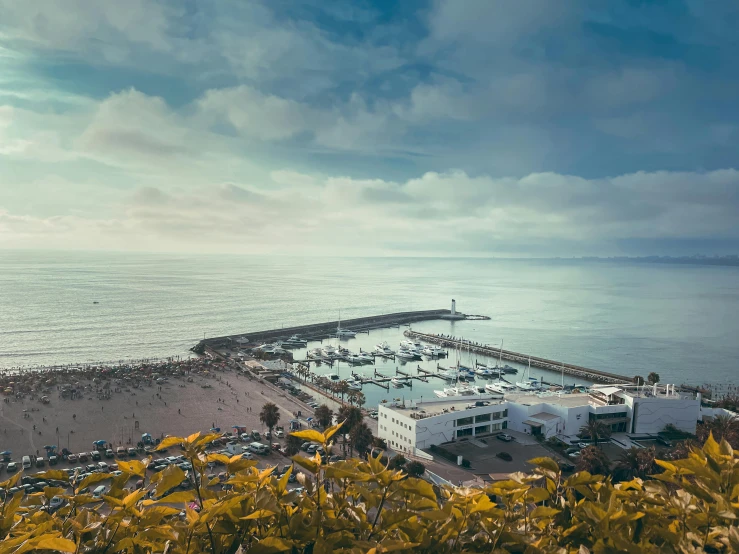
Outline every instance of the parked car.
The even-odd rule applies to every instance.
[[[37,467],[41,467],[45,466],[45,461],[43,457],[37,457],[35,461],[36,468]]]
[[[272,438],[272,434],[268,429],[264,434],[264,438],[269,440],[270,439]]]
[[[93,492],[93,497],[98,499],[102,497],[107,491],[106,487],[103,485],[99,485]]]
[[[253,440],[257,441],[261,440],[261,436],[259,432],[256,430],[252,430],[251,434],[253,439]]]
[[[276,430],[274,434],[276,438],[284,438],[285,434],[283,430]]]
[[[57,465],[58,461],[58,457],[55,455],[51,455],[53,456],[49,456],[48,463],[49,461],[49,465],[54,466],[52,465]]]
[[[587,448],[589,445],[588,443],[582,442],[578,442],[577,446],[581,449]]]
[[[496,439],[506,442],[510,442],[514,440],[514,439],[511,435],[503,433],[504,434],[500,434],[496,435]]]
[[[50,500],[49,505],[49,511],[53,513],[53,512],[57,510],[63,506],[65,502],[64,498],[63,498],[59,496],[55,496]]]
[[[9,462],[6,468],[8,473],[14,473],[18,471],[18,463],[16,462]]]
[[[127,451],[129,456],[131,457],[135,457],[137,454],[137,452],[135,448],[131,447],[129,447]]]
[[[83,463],[88,461],[88,454],[84,452],[78,454],[78,460]]]
[[[112,449],[107,449],[105,452],[105,457],[108,458],[112,458],[114,457],[114,453]]]
[[[109,468],[107,463],[102,461],[99,461],[97,465],[99,469],[103,472],[107,472]]]
[[[78,460],[78,456],[75,454],[69,454],[67,457],[67,461],[70,463],[76,463]]]
[[[101,459],[101,455],[99,451],[95,451],[91,452],[91,459],[94,461],[100,461]]]
[[[569,454],[570,459],[571,458],[579,458],[581,455],[581,451],[576,451]]]
[[[122,446],[118,446],[116,450],[116,455],[119,457],[125,457],[126,455],[126,448]]]

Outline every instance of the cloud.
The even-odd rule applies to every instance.
[[[141,187],[121,203],[111,218],[77,217],[35,218],[4,212],[1,219],[5,244],[19,246],[42,242],[53,232],[56,244],[73,244],[92,229],[99,230],[94,240],[84,239],[84,244],[113,247],[135,239],[138,248],[187,250],[207,247],[220,251],[252,253],[270,252],[320,254],[329,243],[334,254],[350,254],[365,250],[377,253],[433,253],[439,255],[525,255],[531,252],[516,251],[511,245],[547,245],[550,255],[587,254],[615,248],[615,244],[638,240],[678,240],[687,237],[716,237],[739,242],[739,233],[735,224],[739,215],[739,170],[729,169],[703,173],[665,172],[628,174],[612,178],[590,179],[551,173],[538,173],[515,179],[471,176],[462,171],[430,173],[402,182],[293,175],[293,183],[278,189],[256,192],[246,185],[235,183],[205,184],[194,189],[165,191],[154,187]],[[304,187],[304,182],[315,182],[320,186]]]

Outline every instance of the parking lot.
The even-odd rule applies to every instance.
[[[530,471],[532,466],[526,461],[537,457],[552,457],[561,462],[561,458],[539,444],[528,436],[519,433],[509,432],[515,439],[510,442],[504,442],[492,436],[484,438],[484,442],[480,439],[473,441],[460,441],[442,445],[445,449],[470,461],[470,471],[475,474],[491,474],[497,477],[502,475],[520,471],[525,472]],[[502,452],[510,454],[512,461],[506,461],[497,456]],[[442,459],[436,455],[435,459]]]

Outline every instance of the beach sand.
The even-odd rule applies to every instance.
[[[121,388],[119,392],[110,392],[110,399],[99,399],[90,379],[79,379],[79,385],[91,385],[78,399],[62,398],[60,391],[48,394],[49,403],[45,404],[36,399],[5,397],[0,406],[0,451],[9,450],[13,453],[12,460],[19,461],[23,455],[44,454],[44,445],[57,445],[59,450],[65,447],[75,453],[93,450],[93,441],[104,440],[116,446],[135,446],[143,433],[150,433],[154,439],[167,435],[186,436],[197,431],[207,432],[213,425],[229,432],[234,424],[263,432],[265,428],[258,418],[263,404],[271,401],[279,406],[281,414],[280,424],[286,427],[299,409],[305,418],[309,414],[309,408],[283,391],[246,374],[225,367],[207,375],[168,376],[168,381],[135,388]]]

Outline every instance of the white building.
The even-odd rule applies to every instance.
[[[378,411],[378,436],[384,439],[393,450],[414,453],[416,448],[421,449],[445,442],[465,437],[476,437],[494,434],[508,427],[508,407],[505,401],[494,401],[478,402],[479,406],[474,402],[447,399],[434,402],[425,402],[405,408],[380,405]]]
[[[701,409],[700,395],[678,392],[673,385],[638,386],[634,385],[593,386],[589,393],[574,394],[542,393],[514,393],[506,396],[505,400],[482,402],[454,399],[442,399],[432,402],[414,403],[406,407],[380,406],[378,412],[378,434],[396,451],[409,452],[465,437],[476,437],[494,434],[506,429],[547,437],[575,437],[589,420],[598,420],[610,426],[613,433],[656,434],[670,424],[681,430],[694,433],[698,420],[706,415]]]

